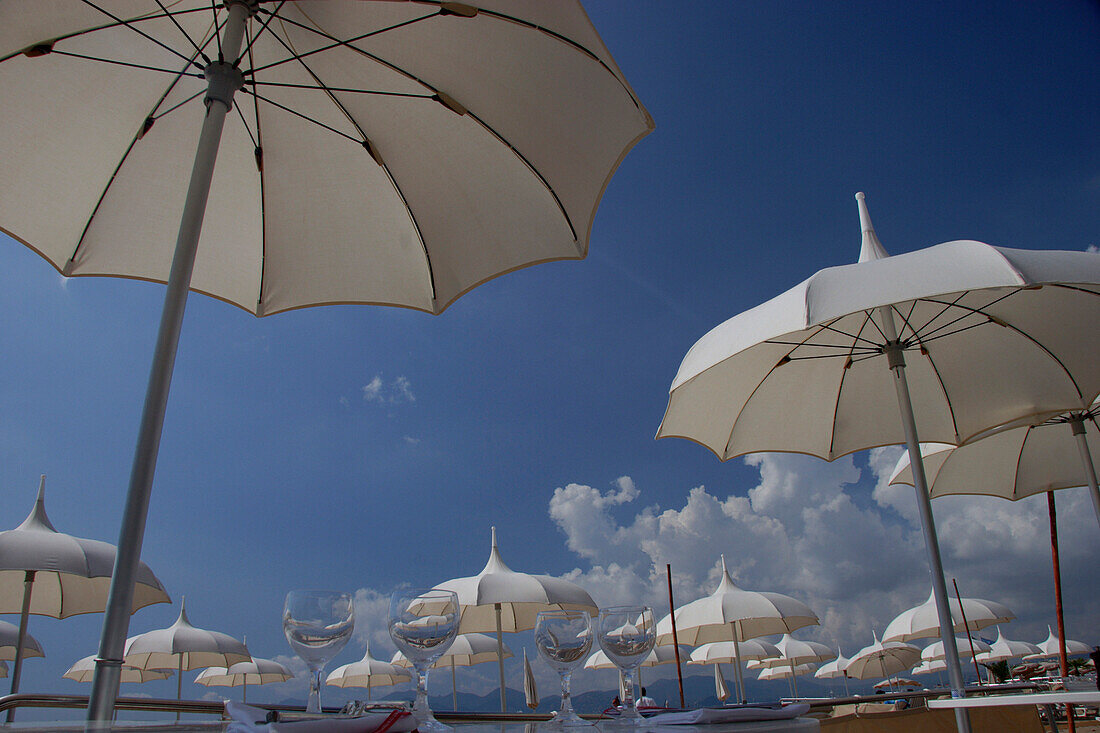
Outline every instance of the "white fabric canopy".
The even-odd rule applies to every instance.
[[[455,666],[470,666],[491,661],[496,661],[498,657],[498,649],[495,637],[479,633],[459,634],[453,643],[443,655],[430,668],[439,668]],[[390,663],[401,668],[411,668],[413,664],[398,650],[391,659]],[[507,645],[503,645],[503,655],[505,659],[513,657],[513,653]]]
[[[6,621],[0,621],[0,660],[11,661],[15,659],[18,646],[19,627]],[[45,656],[42,646],[34,637],[26,634],[23,641],[23,658]]]
[[[188,620],[182,600],[179,618],[169,627],[151,631],[131,637],[126,642],[124,660],[126,665],[142,669],[177,670],[191,670],[213,666],[229,667],[238,662],[249,661],[252,657],[243,643],[224,633],[194,627]]]
[[[394,662],[385,662],[372,657],[368,646],[361,660],[338,667],[328,674],[325,684],[337,687],[354,687],[371,688],[399,684],[410,681],[412,677],[411,673]],[[438,661],[432,666],[440,666]]]
[[[787,679],[799,676],[810,674],[815,671],[815,665],[807,663],[805,664],[796,665],[793,669],[788,666],[772,667],[758,667],[750,666],[750,669],[761,669],[757,678],[760,680],[766,680]]]
[[[672,644],[654,647],[638,666],[643,667],[651,667],[676,662],[676,649]],[[609,658],[603,650],[599,649],[588,657],[584,665],[584,669],[610,669],[617,668],[616,664]],[[680,654],[681,658],[687,657],[687,652],[682,644]]]
[[[1060,656],[1060,639],[1048,625],[1048,637],[1038,645],[1039,649],[1038,653],[1025,656],[1026,661],[1054,658]],[[1089,654],[1092,650],[1088,645],[1082,642],[1066,638],[1065,645],[1067,655]]]
[[[845,670],[848,676],[855,679],[883,678],[911,668],[921,661],[921,650],[914,645],[895,641],[880,641],[876,635],[872,644],[859,650],[849,662]]]
[[[737,656],[732,641],[706,643],[693,649],[688,664],[735,663]],[[776,645],[761,639],[752,639],[738,642],[739,657],[743,661],[748,661],[780,656],[781,652]]]
[[[976,659],[980,662],[989,662],[1019,658],[1041,653],[1037,645],[1026,642],[1007,639],[998,627],[998,637],[990,646],[990,650],[977,655]]]
[[[888,624],[883,634],[882,641],[901,641],[906,642],[918,639],[940,637],[940,630],[935,601],[931,594],[929,599],[922,604],[903,611]],[[987,627],[1012,620],[1016,616],[1005,606],[995,601],[973,598],[963,598],[961,607],[958,599],[953,597],[948,600],[955,632],[975,632]],[[965,626],[963,620],[964,615],[966,620]]]
[[[653,125],[578,2],[473,1],[473,18],[421,3],[299,1],[265,6],[281,17],[255,16],[236,112],[227,117],[191,286],[261,316],[307,305],[347,302],[390,304],[439,313],[464,292],[489,278],[533,263],[585,257],[598,201],[622,157]],[[39,1],[32,15],[7,4],[0,11],[0,96],[10,103],[0,125],[0,226],[68,275],[112,275],[166,281],[195,147],[204,112],[202,67],[184,61],[196,53],[173,20],[215,57],[219,48],[209,41],[213,7],[205,0],[170,2],[171,19],[153,3],[119,0],[106,6],[119,18],[142,17],[140,32],[179,50],[181,56],[136,34],[88,4]],[[73,58],[59,53],[25,56],[22,50],[47,42],[53,50],[191,73],[173,74]],[[64,113],[60,100],[71,102],[79,113]]]
[[[990,650],[990,645],[979,639],[963,637],[956,637],[956,645],[961,659],[979,655]],[[921,660],[926,661],[943,660],[945,657],[943,640],[928,645],[921,652]]]
[[[225,686],[232,687],[252,685],[260,685],[285,681],[294,677],[293,673],[285,666],[273,660],[253,657],[251,660],[238,662],[227,668],[223,666],[214,666],[203,669],[195,679],[195,683],[207,686]]]
[[[145,670],[123,665],[120,681],[126,683],[143,683],[148,681],[166,679],[171,676],[170,672],[158,670]],[[90,655],[77,661],[61,677],[82,683],[90,683],[93,678],[95,666],[95,655]]]

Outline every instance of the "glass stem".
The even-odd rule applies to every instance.
[[[560,715],[563,717],[568,716],[572,716],[574,712],[571,702],[571,698],[570,679],[571,673],[567,671],[561,673],[561,700]]]
[[[320,690],[322,682],[322,668],[318,667],[316,668],[311,668],[309,672],[310,684],[310,690],[307,708],[308,713],[321,713]]]
[[[636,708],[634,697],[634,669],[627,669],[622,672],[624,683],[624,691],[625,695],[622,703],[625,710],[630,711]]]
[[[426,720],[431,718],[431,712],[428,704],[427,689],[428,670],[427,666],[416,666],[417,678],[417,687],[416,696],[412,712],[414,717],[418,720]]]

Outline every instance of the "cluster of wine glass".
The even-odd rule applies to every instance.
[[[644,606],[618,606],[601,609],[595,621],[586,611],[572,610],[545,611],[538,614],[535,629],[535,643],[539,654],[561,677],[562,698],[561,707],[550,724],[565,727],[580,726],[593,724],[577,715],[571,704],[570,675],[576,667],[583,663],[591,649],[594,635],[600,648],[619,669],[623,679],[624,696],[620,714],[603,724],[634,726],[642,723],[643,719],[637,709],[633,695],[634,676],[638,667],[654,647],[656,634],[652,609]]]
[[[587,612],[575,610],[543,611],[537,617],[534,633],[538,653],[561,677],[562,703],[551,724],[564,727],[591,725],[573,711],[570,694],[570,674],[589,656],[595,635],[598,645],[622,673],[625,692],[621,713],[609,723],[634,726],[642,721],[633,697],[634,675],[637,668],[654,647],[656,633],[652,609],[642,606],[619,606],[602,609],[595,621]],[[417,691],[412,710],[419,731],[437,733],[453,730],[434,718],[427,701],[427,671],[450,647],[458,633],[461,614],[457,595],[452,591],[424,588],[395,590],[390,599],[388,629],[392,641],[413,665],[417,674]],[[348,643],[354,627],[354,603],[351,594],[334,591],[292,591],[287,595],[283,616],[284,633],[292,649],[310,668],[310,693],[307,712],[321,713],[320,694],[323,667]]]

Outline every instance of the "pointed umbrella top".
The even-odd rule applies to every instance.
[[[1048,638],[1038,645],[1040,651],[1036,654],[1032,654],[1024,657],[1025,661],[1058,657],[1060,653],[1059,637],[1054,632],[1052,628],[1048,624]],[[1065,647],[1067,655],[1071,655],[1087,654],[1091,652],[1091,648],[1082,642],[1070,639],[1065,639]]]
[[[836,659],[821,665],[815,673],[815,677],[821,679],[828,679],[846,676],[846,667],[850,660],[844,656],[841,649],[838,649]]]
[[[124,660],[126,665],[144,669],[190,670],[213,666],[229,667],[239,662],[252,660],[251,656],[243,643],[224,633],[204,630],[193,626],[187,618],[183,600],[180,615],[170,627],[155,630],[132,637],[126,641]]]
[[[873,226],[865,200],[864,192],[858,192],[856,196],[859,212],[862,234],[861,250],[858,262],[866,262],[870,260],[881,259],[889,256],[878,238]]]
[[[998,626],[998,635],[996,640],[990,645],[991,649],[987,652],[979,653],[976,658],[980,662],[990,662],[1018,658],[1040,653],[1039,647],[1028,642],[1011,640],[1005,637]]]
[[[953,630],[959,633],[974,632],[986,627],[1012,620],[1016,617],[1008,608],[998,602],[975,598],[963,598],[961,608],[958,598],[949,598],[948,602],[954,626]],[[915,639],[939,637],[940,633],[935,601],[930,591],[929,599],[922,604],[906,610],[893,619],[886,628],[882,637],[884,641],[910,641]],[[966,619],[965,625],[963,621],[964,615]]]

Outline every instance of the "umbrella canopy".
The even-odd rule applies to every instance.
[[[714,663],[714,669],[715,689],[717,699],[722,702],[729,698],[730,692],[722,675],[719,663]]]
[[[1100,354],[1100,332],[1065,325],[1095,323],[1100,315],[1100,259],[1087,252],[1009,250],[973,241],[955,241],[890,258],[877,238],[862,192],[857,197],[863,240],[858,264],[823,269],[782,295],[726,321],[704,336],[687,353],[670,388],[669,401],[657,437],[681,436],[702,443],[722,459],[764,450],[802,452],[830,460],[859,450],[903,442],[918,463],[920,438],[957,444],[990,428],[1029,416],[1088,407],[1100,392],[1100,372],[1092,367]],[[918,472],[916,495],[943,636],[951,640],[951,624],[939,547],[923,472]],[[949,643],[949,674],[954,694],[965,695],[961,667]],[[955,713],[960,730],[969,731],[967,713],[961,708]]]
[[[781,653],[778,657],[760,659],[750,663],[752,668],[761,667],[775,668],[784,666],[791,668],[805,664],[814,664],[831,659],[836,655],[832,649],[822,643],[795,639],[788,634],[784,634],[780,641],[775,646]],[[793,695],[798,696],[797,683],[793,678],[797,675],[792,675]]]
[[[873,685],[874,688],[879,689],[910,687],[920,687],[921,683],[911,679],[895,677],[883,680]]]
[[[1026,660],[1032,660],[1054,658],[1060,656],[1060,639],[1048,625],[1048,637],[1038,645],[1040,652],[1023,657]],[[1066,655],[1073,655],[1088,654],[1093,650],[1086,643],[1066,638],[1065,643]]]
[[[990,650],[990,645],[982,640],[971,637],[956,637],[956,646],[961,657],[968,658]],[[925,647],[921,652],[921,659],[926,662],[945,659],[944,645],[942,641],[937,641]]]
[[[89,655],[73,664],[62,676],[80,683],[87,683],[92,681],[95,668],[95,655]],[[122,668],[121,681],[127,683],[142,683],[148,681],[166,679],[171,676],[171,672],[158,670],[146,670],[125,666]]]
[[[337,687],[357,687],[366,688],[369,692],[372,688],[400,684],[412,680],[412,674],[394,662],[385,662],[371,657],[368,643],[362,660],[338,667],[328,674],[325,684]],[[412,665],[406,662],[406,666]]]
[[[1037,645],[1026,642],[1007,639],[998,627],[998,637],[990,646],[990,650],[977,654],[976,659],[980,662],[990,662],[1020,658],[1041,653]]]
[[[19,645],[19,627],[6,621],[0,621],[0,660],[12,661],[16,658]],[[25,634],[22,645],[22,657],[45,657],[44,652],[38,641],[32,636]]]
[[[912,674],[917,675],[929,674],[946,671],[946,662],[942,659],[925,661],[911,670]]]
[[[722,642],[713,642],[699,646],[692,650],[688,664],[734,663],[739,655],[742,661],[760,660],[772,657],[779,657],[782,653],[776,645],[761,639],[752,639],[739,642],[737,651],[732,641]]]
[[[638,666],[643,667],[651,667],[676,662],[676,649],[672,644],[654,647]],[[610,669],[618,667],[601,649],[589,656],[584,665],[584,669]],[[680,655],[686,656],[686,648],[681,644]]]
[[[1012,620],[1016,616],[1005,606],[995,601],[973,598],[963,598],[961,605],[958,598],[948,598],[954,632],[975,632],[987,627]],[[888,624],[882,637],[883,641],[899,641],[906,642],[918,639],[939,637],[940,633],[938,615],[934,596],[930,594],[929,599],[922,604],[903,611]]]
[[[654,126],[578,2],[507,4],[484,0],[468,3],[263,2],[186,0],[169,4],[131,1],[105,7],[62,1],[28,14],[0,6],[0,96],[13,111],[0,122],[0,226],[68,276],[111,275],[168,282],[120,535],[119,565],[101,640],[101,674],[90,697],[89,720],[110,720],[172,372],[189,288],[204,292],[259,315],[331,303],[376,303],[440,312],[463,293],[497,275],[544,261],[585,257],[597,204],[623,155]]]
[[[503,664],[503,632],[515,632],[533,629],[538,612],[546,610],[582,610],[594,615],[598,612],[598,607],[586,591],[574,583],[545,575],[532,575],[511,570],[503,561],[499,552],[495,527],[491,527],[491,553],[483,569],[476,575],[449,580],[434,587],[440,589],[453,591],[457,594],[461,610],[460,633],[496,631],[498,643],[501,711],[506,709]]]
[[[837,658],[823,664],[815,671],[815,677],[821,679],[829,679],[846,677],[846,667],[850,660],[843,655],[842,651],[838,650]]]
[[[430,668],[440,668],[456,666],[470,666],[486,662],[498,660],[498,647],[494,637],[479,633],[459,634],[449,649]],[[399,668],[411,668],[413,664],[398,650],[393,656],[390,663]],[[513,653],[508,646],[503,645],[503,655],[505,659],[513,657]]]
[[[115,547],[105,542],[75,537],[57,531],[48,518],[44,504],[45,475],[41,475],[35,504],[27,518],[18,527],[0,533],[0,613],[21,613],[18,636],[25,637],[29,613],[59,618],[80,614],[101,612],[105,609],[116,557]],[[128,607],[130,613],[148,605],[171,601],[161,583],[145,563],[138,563],[132,600]],[[11,693],[18,692],[22,655],[16,653]],[[15,708],[8,711],[8,721],[13,720]]]
[[[745,699],[738,650],[741,641],[766,635],[787,633],[819,622],[817,616],[806,604],[783,594],[768,592],[746,591],[735,585],[728,571],[724,554],[721,558],[722,577],[714,593],[686,604],[675,610],[676,640],[691,647],[719,641],[733,641],[735,654],[735,677],[738,684],[739,701]],[[668,614],[657,623],[657,644],[673,643],[673,614]]]
[[[225,686],[232,687],[252,685],[260,685],[285,681],[295,676],[287,667],[271,659],[253,657],[251,660],[236,663],[227,668],[222,666],[214,666],[203,669],[195,679],[195,683],[207,686]]]
[[[532,710],[538,709],[539,699],[535,678],[524,648],[523,653],[523,685],[525,700],[525,704]]]
[[[815,665],[809,663],[797,665],[793,668],[785,666],[777,667],[760,667],[750,665],[749,669],[760,669],[757,679],[762,680],[793,679],[794,677],[812,674],[815,670]]]
[[[881,641],[874,634],[874,643],[858,651],[849,662],[845,670],[848,676],[855,679],[863,679],[884,678],[911,668],[920,662],[921,650],[914,645],[895,641]]]

